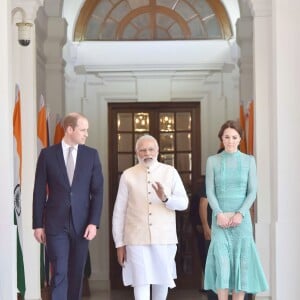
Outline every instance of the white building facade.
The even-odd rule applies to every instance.
[[[253,99],[255,104],[255,154],[257,162],[259,185],[256,211],[255,238],[270,287],[268,292],[256,296],[256,299],[291,300],[298,299],[298,280],[300,239],[294,232],[299,224],[300,203],[298,199],[300,192],[299,177],[300,159],[296,152],[300,147],[300,134],[297,128],[300,110],[300,91],[297,78],[300,67],[298,14],[300,3],[296,0],[253,0],[222,0],[232,22],[234,36],[233,40],[203,41],[119,42],[117,48],[113,42],[72,42],[76,19],[84,1],[76,0],[2,0],[0,6],[0,28],[4,46],[0,47],[1,134],[3,144],[0,159],[1,186],[0,217],[0,228],[5,244],[1,249],[0,265],[4,271],[0,276],[0,299],[16,299],[16,244],[15,240],[16,230],[13,224],[13,154],[12,119],[15,83],[20,86],[22,103],[22,133],[23,151],[22,190],[23,242],[26,284],[26,299],[40,299],[39,246],[33,238],[31,209],[35,164],[37,157],[37,130],[36,119],[40,95],[44,96],[49,113],[63,115],[69,111],[78,111],[87,115],[90,121],[90,131],[88,144],[98,149],[102,160],[104,177],[108,179],[108,136],[107,103],[113,102],[186,101],[201,101],[202,174],[204,174],[206,158],[218,149],[217,131],[225,120],[239,118],[239,102],[246,104]],[[109,239],[108,186],[107,179],[104,197],[105,201],[100,232],[91,245],[93,272],[91,280],[97,280],[103,289],[109,288],[109,255]],[[19,45],[16,23],[25,19],[33,23],[30,46],[24,47]],[[53,125],[49,132],[53,136]]]

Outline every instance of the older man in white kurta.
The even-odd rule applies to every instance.
[[[136,146],[136,154],[140,163],[124,171],[121,177],[113,214],[113,237],[117,250],[118,260],[123,268],[123,279],[124,285],[130,285],[134,287],[135,300],[145,300],[150,299],[150,285],[152,285],[152,300],[166,300],[168,289],[175,287],[176,270],[175,257],[177,247],[176,220],[175,210],[185,210],[188,205],[188,198],[182,182],[178,173],[174,167],[157,161],[158,151],[157,141],[151,135],[145,135],[138,139]]]

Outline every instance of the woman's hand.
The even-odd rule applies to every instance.
[[[226,217],[223,213],[219,213],[218,215],[217,213],[217,225],[221,227],[222,228],[226,228],[230,227],[230,219]]]
[[[243,216],[240,212],[236,212],[238,213],[235,213],[233,217],[231,218],[229,223],[230,227],[235,227],[240,225],[242,221],[243,217]]]

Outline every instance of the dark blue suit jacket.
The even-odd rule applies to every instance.
[[[101,165],[97,150],[84,145],[78,145],[78,149],[76,163],[72,185],[69,184],[61,143],[42,149],[38,159],[36,170],[35,181],[33,196],[33,229],[38,228],[45,228],[46,233],[55,234],[63,230],[71,209],[74,226],[75,230],[78,235],[83,235],[87,225],[92,224],[99,226],[103,200],[103,178]]]

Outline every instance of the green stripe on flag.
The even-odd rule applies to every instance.
[[[17,287],[22,297],[23,300],[24,298],[26,289],[25,280],[25,274],[24,267],[22,250],[20,242],[19,233],[18,228],[17,231]],[[14,214],[15,221],[15,225],[17,223],[16,220],[16,215]]]

